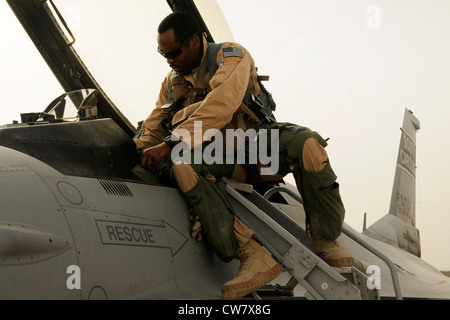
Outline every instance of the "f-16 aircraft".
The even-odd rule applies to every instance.
[[[137,130],[118,108],[96,80],[73,47],[76,37],[53,1],[6,0],[65,91],[46,106],[21,114],[21,121],[3,125],[0,129],[0,201],[2,209],[0,216],[0,299],[221,299],[221,285],[235,276],[238,266],[237,262],[224,263],[215,255],[204,241],[198,242],[191,238],[190,213],[178,189],[165,185],[138,165],[135,145],[132,140]],[[233,206],[239,218],[256,231],[257,239],[284,267],[285,272],[268,285],[249,295],[247,299],[375,299],[450,299],[450,281],[435,268],[422,260],[419,231],[415,225],[415,168],[416,132],[421,126],[411,110],[405,109],[389,213],[360,233],[345,224],[339,241],[358,261],[353,268],[331,268],[311,251],[305,229],[302,200],[295,187],[285,183],[251,186],[224,179],[217,183]],[[205,21],[207,13],[201,14],[200,1],[184,0],[167,0],[168,8],[187,12],[198,20],[212,42],[214,37]],[[160,81],[161,74],[150,75]]]

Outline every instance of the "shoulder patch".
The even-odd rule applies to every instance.
[[[242,49],[233,47],[226,47],[222,49],[223,53],[223,57],[225,58],[232,57],[237,57],[242,58],[243,56],[243,54]]]

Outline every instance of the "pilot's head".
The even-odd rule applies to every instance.
[[[203,53],[203,45],[201,29],[195,19],[186,13],[178,12],[174,12],[165,18],[160,24],[158,28],[158,34],[157,38],[158,46],[158,52],[162,54],[167,60],[167,62],[174,71],[183,76],[189,74],[192,70],[200,65]]]

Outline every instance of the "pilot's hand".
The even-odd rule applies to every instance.
[[[193,224],[192,229],[191,236],[198,242],[200,242],[202,239],[202,228],[199,216],[190,216],[189,219]]]
[[[140,160],[140,165],[144,168],[152,172],[152,173],[156,173],[160,159],[164,158],[165,157],[169,154],[171,150],[169,146],[164,143],[159,144],[159,145],[145,149],[142,153]]]

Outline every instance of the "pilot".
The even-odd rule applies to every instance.
[[[215,183],[217,179],[224,177],[251,183],[261,179],[278,179],[291,171],[294,175],[298,189],[303,198],[312,250],[332,266],[352,266],[355,260],[336,240],[341,232],[344,215],[344,210],[335,176],[332,170],[325,150],[326,142],[316,133],[306,128],[290,124],[268,121],[243,102],[246,94],[259,96],[262,90],[258,80],[254,62],[249,52],[239,44],[229,42],[224,44],[214,55],[217,70],[211,72],[211,65],[208,61],[208,43],[197,22],[190,15],[180,12],[175,12],[166,17],[159,25],[157,34],[158,50],[172,69],[163,81],[155,108],[142,124],[141,134],[134,140],[138,149],[142,151],[139,163],[142,167],[155,173],[170,157],[172,181],[178,185],[188,206],[193,214],[193,236],[199,239],[202,235],[220,258],[227,262],[235,258],[241,261],[236,277],[223,285],[222,294],[225,299],[239,299],[270,282],[283,272],[282,266],[255,240],[255,233],[236,217],[232,207]],[[214,137],[228,129],[257,130],[262,127],[279,132],[279,170],[271,175],[261,175],[262,163],[247,165],[222,161],[205,163],[197,161],[196,152],[205,149],[211,141],[218,141]],[[189,154],[191,161],[177,161],[172,155]],[[224,145],[232,143],[237,154],[242,148],[234,141],[227,141],[223,138]]]

